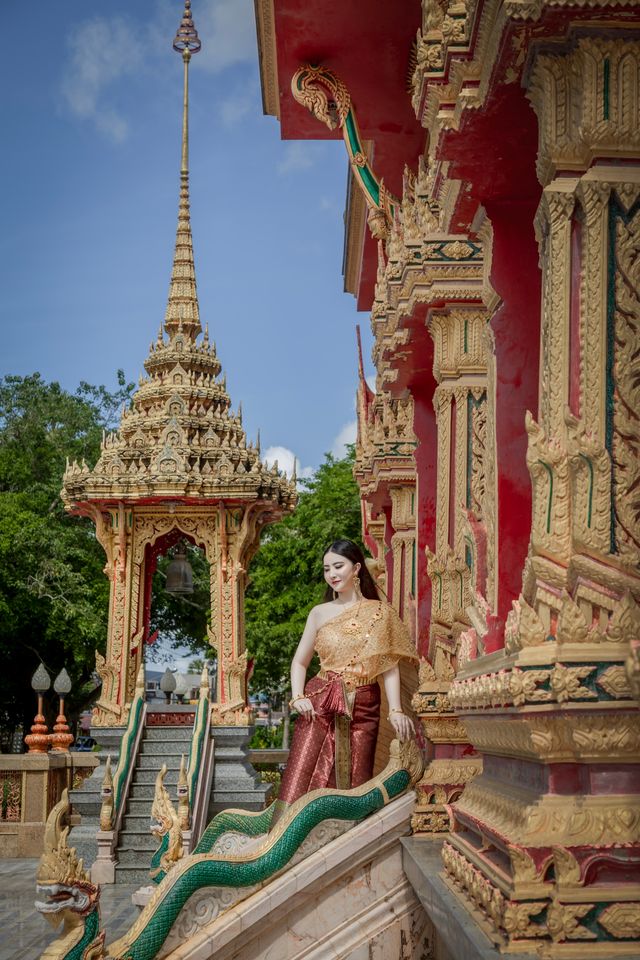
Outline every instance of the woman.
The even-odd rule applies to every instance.
[[[280,788],[278,812],[311,789],[335,786],[342,790],[357,786],[372,778],[380,712],[380,689],[377,678],[382,676],[389,707],[389,720],[398,738],[404,741],[414,735],[413,723],[401,710],[399,660],[418,660],[405,627],[393,608],[381,601],[358,545],[348,540],[336,540],[326,551],[323,561],[327,591],[324,602],[310,611],[302,637],[291,664],[292,698],[289,705],[301,716],[296,724],[289,760]],[[322,670],[305,685],[306,673],[314,653],[318,653]]]

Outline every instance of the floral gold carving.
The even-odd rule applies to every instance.
[[[632,695],[632,690],[628,675],[623,666],[611,666],[604,671],[597,679],[595,683],[611,696],[617,699],[630,698]]]
[[[550,685],[558,703],[579,699],[596,699],[598,694],[587,688],[580,682],[594,672],[596,666],[568,667],[559,664],[551,671],[550,680]]]
[[[616,903],[606,907],[599,916],[598,922],[611,936],[617,939],[640,939],[640,903]]]
[[[557,883],[565,886],[569,885],[573,886],[581,884],[581,875],[579,863],[571,851],[562,847],[556,847],[553,851],[553,856],[556,880]]]
[[[536,936],[539,932],[539,924],[530,922],[532,917],[537,917],[545,908],[545,902],[528,902],[520,903],[510,902],[505,907],[503,917],[503,927],[509,935],[518,939]]]
[[[593,908],[594,904],[564,904],[554,901],[548,907],[546,917],[546,924],[553,941],[570,940],[586,940],[596,939],[597,934],[579,922]]]

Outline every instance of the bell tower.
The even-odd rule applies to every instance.
[[[190,0],[185,0],[184,13],[172,46],[182,57],[184,86],[179,204],[174,256],[165,319],[149,351],[131,408],[123,411],[118,431],[104,436],[99,460],[92,469],[84,462],[68,464],[63,481],[62,498],[69,513],[91,517],[107,558],[105,572],[110,581],[110,593],[106,655],[96,652],[96,666],[102,681],[102,693],[94,709],[93,726],[120,727],[125,724],[150,631],[151,587],[157,559],[178,542],[186,540],[202,548],[210,565],[210,625],[207,639],[218,650],[217,697],[212,722],[230,727],[248,723],[246,692],[247,660],[244,643],[244,595],[248,566],[258,546],[261,527],[281,518],[296,505],[295,480],[261,463],[259,447],[247,442],[240,411],[233,412],[215,347],[200,322],[191,231],[189,188],[189,63],[202,47],[192,17]]]

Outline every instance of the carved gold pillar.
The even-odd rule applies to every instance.
[[[544,950],[546,957],[609,958],[634,955],[640,938],[640,718],[637,699],[637,655],[640,632],[640,379],[636,370],[640,347],[640,44],[636,39],[588,37],[533,58],[528,91],[538,117],[540,137],[538,173],[544,189],[535,223],[543,276],[539,416],[527,418],[529,468],[533,493],[532,531],[521,596],[507,619],[504,654],[480,658],[461,667],[449,695],[463,719],[472,744],[484,755],[483,771],[454,806],[454,829],[443,853],[448,874],[492,926],[504,950]]]
[[[363,504],[363,533],[376,559],[374,574],[379,585],[410,629],[414,640],[416,635],[415,598],[415,540],[416,536],[414,438],[413,429],[413,404],[411,398],[394,399],[384,389],[375,393],[362,381],[359,389],[358,428],[354,474],[360,488]],[[365,389],[369,402],[365,405],[362,401]]]
[[[486,333],[488,319],[486,310],[456,307],[431,314],[430,329],[435,345],[434,374],[439,384],[434,395],[437,429],[437,459],[436,550],[428,554],[428,571],[432,581],[432,608],[431,637],[436,649],[447,640],[449,653],[455,657],[458,636],[469,623],[467,610],[474,599],[475,576],[473,543],[469,531],[468,520],[470,513],[477,522],[482,522],[488,491],[485,481],[487,382]]]
[[[106,653],[105,658],[96,650],[96,668],[102,683],[101,694],[93,710],[92,724],[96,726],[117,726],[126,724],[135,680],[135,667],[132,663],[131,646],[132,540],[132,514],[121,504],[114,509],[102,511],[93,507],[90,512],[96,524],[96,535],[105,550],[107,557],[105,571],[110,583]],[[133,687],[129,690],[128,678],[134,673]]]
[[[220,536],[218,562],[212,570],[212,625],[208,630],[209,641],[218,652],[217,697],[212,709],[212,722],[216,724],[242,725],[249,724],[250,712],[247,708],[247,658],[244,636],[244,598],[248,566],[258,547],[261,515],[266,511],[259,504],[246,507],[228,508],[220,507],[219,516]]]
[[[393,486],[390,490],[392,507],[391,514],[391,521],[394,531],[391,541],[391,547],[394,559],[393,595],[391,599],[394,607],[411,628],[415,639],[416,556],[416,516],[415,505],[416,493],[414,484],[399,486]]]
[[[430,664],[424,662],[421,671],[419,692],[413,700],[433,755],[417,788],[419,801],[413,820],[414,832],[445,832],[450,824],[446,805],[458,798],[463,788],[482,768],[478,757],[462,758],[468,750],[468,737],[449,700],[448,693],[458,662],[460,637],[470,624],[468,611],[474,600],[475,574],[473,567],[475,556],[468,526],[468,516],[473,515],[477,523],[482,523],[485,497],[486,414],[487,388],[486,336],[487,312],[477,307],[453,307],[430,315],[429,329],[434,342],[434,375],[438,383],[433,399],[437,429],[437,486],[435,551],[427,550],[427,571],[432,583],[432,611],[430,637]]]

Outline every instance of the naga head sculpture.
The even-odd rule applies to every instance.
[[[67,846],[68,826],[63,827],[63,823],[68,817],[70,806],[66,788],[59,802],[54,807],[48,817],[45,829],[44,851],[41,857],[36,877],[38,899],[35,904],[37,909],[56,926],[64,919],[64,912],[71,912],[78,918],[84,917],[96,908],[99,898],[99,887],[91,882],[89,875],[83,868],[83,860],[79,859],[75,848]]]

